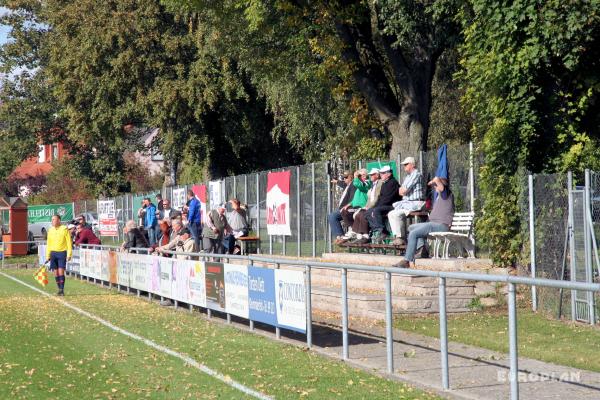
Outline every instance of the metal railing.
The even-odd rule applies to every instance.
[[[508,321],[510,372],[509,376],[511,400],[519,399],[518,362],[517,310],[517,285],[532,286],[594,292],[600,292],[600,284],[563,281],[529,277],[489,275],[476,273],[404,269],[388,267],[323,262],[301,259],[279,258],[256,255],[243,256],[223,254],[172,252],[164,253],[190,256],[196,259],[205,261],[210,258],[228,261],[233,260],[247,261],[251,266],[256,262],[276,265],[277,269],[284,265],[296,268],[305,268],[306,308],[306,343],[308,348],[312,348],[312,316],[311,287],[311,269],[336,269],[341,271],[341,284],[342,360],[349,360],[349,317],[347,276],[349,271],[377,272],[385,274],[385,308],[387,371],[391,375],[394,371],[394,348],[392,309],[392,291],[391,280],[393,275],[403,275],[438,278],[439,303],[440,348],[442,377],[442,386],[444,390],[450,390],[450,378],[448,360],[448,343],[446,299],[446,284],[448,279],[467,281],[479,281],[508,284]],[[90,246],[88,248],[115,249],[117,246]],[[143,253],[148,253],[148,249],[131,249]],[[254,329],[254,322],[249,320],[250,331]],[[280,330],[276,327],[276,337],[280,337]],[[211,310],[207,307],[207,315],[211,317]],[[227,313],[227,321],[231,323],[231,316]]]

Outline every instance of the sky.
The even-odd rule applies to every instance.
[[[6,44],[9,29],[7,26],[1,25],[0,26],[0,45],[3,45],[5,42]],[[4,14],[7,10],[5,7],[0,7],[0,15]]]

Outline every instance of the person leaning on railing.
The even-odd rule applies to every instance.
[[[128,251],[133,248],[148,248],[149,246],[148,242],[145,236],[139,229],[136,225],[136,222],[132,220],[128,220],[124,228],[124,232],[126,236],[126,240],[121,246],[121,251]]]
[[[438,194],[433,206],[428,222],[410,225],[408,229],[409,233],[405,256],[399,263],[394,265],[394,267],[405,268],[409,268],[414,261],[416,252],[425,250],[425,241],[428,235],[433,232],[444,232],[449,231],[454,214],[454,198],[448,186],[448,180],[436,177],[427,184],[432,186]]]
[[[167,243],[157,247],[154,253],[164,255],[170,257],[171,255],[165,253],[165,251],[173,251],[176,249],[178,241],[180,240],[179,236],[180,232],[183,228],[182,221],[178,218],[172,220],[172,224],[171,228],[172,230],[170,236],[170,241]]]

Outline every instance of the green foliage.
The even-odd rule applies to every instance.
[[[600,79],[599,68],[600,8],[597,1],[572,4],[555,0],[542,2],[530,0],[507,5],[499,1],[474,0],[470,11],[465,9],[461,15],[465,42],[461,48],[462,80],[465,93],[465,102],[475,119],[474,132],[486,157],[485,165],[481,171],[481,182],[484,201],[483,217],[479,219],[478,228],[490,244],[494,261],[503,264],[512,264],[517,259],[521,241],[519,237],[519,179],[515,174],[517,167],[522,166],[534,172],[545,170],[563,170],[598,165],[598,139],[600,135],[598,120]]]

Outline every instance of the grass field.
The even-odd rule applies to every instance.
[[[67,278],[65,301],[131,332],[188,356],[225,376],[225,383],[213,378],[175,358],[116,332],[87,317],[68,309],[64,305],[0,275],[0,398],[43,399],[99,398],[110,399],[133,398],[174,399],[187,398],[218,399],[233,399],[248,398],[243,393],[226,384],[232,379],[255,390],[278,399],[366,399],[437,399],[433,395],[349,367],[343,363],[322,357],[307,350],[206,320],[198,315],[162,307],[138,298]],[[32,270],[4,270],[9,274],[38,287],[32,278]],[[57,289],[52,281],[45,290],[51,294]]]
[[[518,308],[518,330],[519,356],[592,371],[600,372],[600,358],[596,356],[600,351],[600,329],[585,325],[551,319],[539,313],[532,312],[530,308]],[[448,337],[450,341],[472,345],[508,354],[508,320],[506,308],[501,308],[450,316],[448,320]],[[404,316],[395,320],[395,327],[402,330],[409,331],[433,337],[439,337],[439,326],[438,315],[432,316],[416,317]]]

